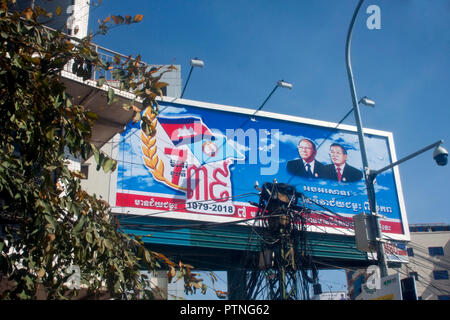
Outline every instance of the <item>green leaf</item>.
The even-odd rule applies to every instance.
[[[107,99],[107,103],[110,104],[112,103],[115,95],[114,90],[111,88],[109,88],[108,93]]]
[[[29,277],[28,275],[24,277],[26,287],[28,288],[26,289],[32,290],[34,287],[34,283],[30,276]]]
[[[100,87],[104,85],[106,81],[107,80],[103,77],[101,77],[97,82],[97,86]]]
[[[120,281],[117,281],[114,285],[114,292],[119,292],[120,288]]]
[[[98,114],[95,113],[90,111],[87,111],[86,113],[86,117],[92,120],[98,120]]]
[[[30,299],[30,297],[25,291],[24,289],[19,295],[18,293],[18,297],[23,300]]]
[[[73,105],[71,100],[72,99],[68,98],[66,100],[66,107],[68,107],[69,108],[73,106],[71,105]]]
[[[54,218],[49,215],[45,215],[45,218],[53,227],[54,228],[56,229],[57,225],[57,223]]]
[[[80,231],[84,224],[86,220],[86,215],[82,215],[77,222],[77,223],[74,228],[73,231],[76,233]]]
[[[94,157],[97,164],[98,162],[99,164],[100,158],[100,153],[99,151],[95,146],[91,145],[93,148]]]
[[[110,158],[108,158],[105,162],[103,166],[103,169],[105,173],[109,172],[112,168],[115,168],[117,161],[114,160]]]
[[[93,238],[92,240],[92,234],[89,232],[87,232],[85,236],[86,240],[89,244],[92,244],[93,240],[92,242]]]
[[[54,127],[52,128],[48,131],[47,130],[46,136],[49,140],[53,140],[54,138],[55,129]]]
[[[91,145],[88,143],[82,143],[81,146],[82,156],[85,161],[89,156],[92,150]]]
[[[125,281],[125,279],[122,271],[116,266],[117,273],[119,274],[119,280],[123,282]]]
[[[103,242],[105,247],[109,250],[111,250],[113,247],[110,240],[109,239],[105,239]]]

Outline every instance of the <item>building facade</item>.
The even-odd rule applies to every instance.
[[[418,300],[450,300],[450,281],[449,277],[450,269],[450,225],[446,224],[415,224],[410,226],[411,241],[408,245],[409,264],[404,264],[398,271],[403,277],[413,277],[415,281]]]
[[[398,274],[401,280],[403,300],[450,300],[450,281],[449,277],[450,269],[450,225],[446,224],[414,224],[409,226],[411,241],[407,244],[408,263],[403,263],[397,267],[390,267],[388,270],[389,275]],[[360,269],[353,272],[347,272],[347,280],[350,299],[357,299],[362,292],[362,288],[369,278],[366,270]]]

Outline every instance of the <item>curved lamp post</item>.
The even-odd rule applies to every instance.
[[[375,233],[377,240],[381,240],[381,230],[376,210],[375,192],[373,180],[370,176],[370,172],[364,138],[361,119],[354,82],[351,64],[350,51],[351,40],[353,28],[358,12],[364,0],[360,0],[354,12],[348,31],[346,43],[346,59],[347,73],[349,81],[355,119],[358,131],[358,136],[360,147],[366,185],[369,203],[369,209],[372,215],[376,216]],[[384,246],[382,242],[376,240],[376,247],[378,264],[380,268],[381,277],[387,276],[387,266],[385,258]]]
[[[378,265],[380,269],[381,277],[387,277],[387,267],[381,229],[379,221],[380,216],[377,212],[376,207],[376,202],[374,184],[375,179],[377,175],[426,151],[435,148],[433,156],[438,165],[442,166],[447,164],[448,158],[448,152],[440,145],[444,142],[440,140],[389,165],[377,170],[370,170],[367,156],[361,119],[354,82],[350,56],[350,48],[353,26],[359,10],[364,0],[360,0],[354,12],[347,35],[346,48],[346,54],[347,72],[350,85],[353,107],[357,128],[365,179],[368,196],[369,206],[370,212],[375,218],[374,228],[375,240],[377,255]],[[367,105],[372,106],[376,105],[374,101],[364,97],[359,101]]]

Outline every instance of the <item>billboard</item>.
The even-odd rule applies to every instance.
[[[304,195],[303,204],[312,210],[307,219],[309,231],[353,235],[352,217],[362,212],[368,212],[368,202],[356,127],[341,124],[336,130],[336,124],[327,122],[265,112],[253,116],[254,110],[181,99],[171,101],[160,101],[160,114],[154,118],[147,109],[142,113],[156,129],[156,135],[146,135],[141,129],[141,122],[128,124],[118,140],[115,157],[118,161],[118,168],[112,178],[110,197],[114,212],[211,222],[224,222],[250,219],[255,216],[257,208],[248,201],[258,202],[259,198],[254,186],[256,180],[260,185],[275,180],[292,185]],[[381,222],[382,229],[391,239],[408,240],[409,236],[398,170],[394,168],[379,175],[375,184],[378,212],[384,216]],[[365,128],[365,140],[371,169],[379,169],[396,160],[392,133]]]

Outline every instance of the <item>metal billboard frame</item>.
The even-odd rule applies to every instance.
[[[226,223],[233,221],[242,225],[250,225],[250,222],[239,222],[234,218],[212,215],[198,215],[195,218],[193,213],[188,213],[178,212],[175,218],[170,212],[161,212],[161,210],[124,207],[116,207],[117,178],[117,169],[111,175],[109,195],[110,203],[113,213],[120,214],[133,214],[131,215],[176,219],[205,222]],[[246,108],[198,101],[185,99],[165,97],[157,100],[163,104],[167,103],[175,105],[200,108],[224,112],[251,116],[254,114],[254,110]],[[403,192],[398,167],[392,168],[397,194],[397,199],[401,218],[401,225],[403,229],[403,234],[384,234],[385,240],[405,241],[409,241],[410,237],[405,204],[403,196]],[[274,119],[284,121],[332,129],[336,128],[337,123],[295,116],[264,111],[258,111],[257,117]],[[386,131],[364,128],[364,135],[373,135],[386,138],[388,142],[389,152],[391,159],[391,163],[397,161],[393,133]],[[321,232],[354,236],[353,230],[345,229],[337,231],[335,227],[325,227],[318,228],[313,225],[308,227],[308,231],[313,232]],[[356,126],[340,124],[338,130],[343,130],[357,134],[357,130]],[[113,148],[113,158],[118,159],[119,148]],[[119,142],[117,134],[112,140],[114,144]]]

